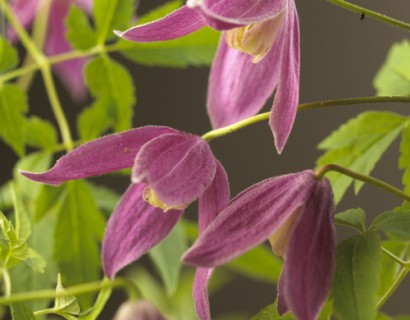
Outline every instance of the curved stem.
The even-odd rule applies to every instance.
[[[314,109],[337,106],[346,105],[367,104],[372,103],[410,102],[410,96],[384,96],[380,97],[363,97],[351,98],[328,100],[323,101],[300,104],[298,107],[298,111],[301,111]],[[266,112],[243,120],[231,125],[221,128],[210,131],[201,137],[207,141],[210,141],[218,137],[223,136],[259,122],[264,121],[269,119],[270,112]]]
[[[399,189],[385,182],[370,176],[364,175],[351,170],[336,164],[328,164],[319,168],[315,171],[315,175],[317,179],[322,179],[325,174],[330,171],[334,171],[348,176],[355,179],[371,184],[392,194],[398,197],[407,201],[410,201],[410,195],[405,194]]]
[[[386,23],[405,30],[410,31],[410,24],[390,17],[380,13],[352,4],[343,0],[326,0],[329,2],[345,9],[361,14],[363,14],[369,17]]]
[[[408,265],[408,262],[405,261],[400,258],[382,246],[381,245],[381,249],[383,253],[384,253],[396,262],[402,266],[405,267]]]
[[[5,297],[9,297],[11,294],[11,282],[10,275],[7,269],[5,268],[3,268],[2,271],[2,275],[4,283],[4,291]]]
[[[406,267],[403,267],[397,277],[394,281],[392,285],[389,289],[379,301],[377,304],[376,309],[380,309],[384,304],[390,297],[398,287],[402,281],[403,281],[410,269]]]

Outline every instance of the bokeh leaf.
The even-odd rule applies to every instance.
[[[360,208],[355,208],[357,209],[350,209],[335,215],[335,222],[336,224],[348,226],[356,229],[360,232],[364,232],[366,229],[365,225],[365,221],[366,215],[364,210]]]

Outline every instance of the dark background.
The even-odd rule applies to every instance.
[[[321,0],[299,1],[297,5],[300,16],[302,62],[300,92],[300,102],[308,102],[328,99],[375,95],[371,80],[383,62],[390,47],[393,43],[409,37],[407,32],[368,18],[361,20],[359,14],[352,13]],[[272,176],[313,168],[320,153],[315,146],[333,130],[350,118],[365,110],[389,110],[408,115],[410,106],[406,104],[382,104],[376,105],[339,107],[306,111],[299,113],[292,133],[282,155],[278,156],[274,148],[272,136],[267,123],[257,124],[225,137],[212,141],[211,146],[216,156],[224,165],[229,174],[232,196],[259,180]],[[159,124],[198,134],[202,134],[211,129],[205,111],[208,68],[170,69],[132,65],[128,63],[136,84],[138,100],[135,110],[135,126],[150,124]],[[272,287],[246,280],[238,280],[212,299],[213,314],[217,314],[221,309],[242,310],[254,313],[274,299],[275,291]],[[338,207],[337,211],[360,206],[371,216],[398,205],[400,200],[371,186],[365,186],[357,197],[350,188],[345,198]],[[372,175],[400,187],[401,174],[397,168],[398,146],[396,141],[378,165]],[[400,19],[409,21],[410,2],[399,0],[359,0],[357,4],[374,9]],[[40,77],[37,75],[30,91],[30,112],[54,121]],[[410,280],[406,280],[382,309],[391,314],[410,313],[410,306],[407,302],[410,291]],[[0,183],[4,182],[11,177],[11,170],[17,158],[9,148],[0,141]],[[75,118],[82,106],[77,105],[59,88],[64,106],[74,132]],[[110,186],[120,191],[124,190],[129,181],[124,178],[110,181]],[[142,0],[140,8],[142,12],[166,1]],[[338,236],[341,240],[345,235],[346,230],[338,229]],[[269,111],[271,100],[264,109]]]

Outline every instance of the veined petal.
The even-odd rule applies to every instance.
[[[141,256],[167,236],[182,215],[182,211],[172,210],[166,213],[161,210],[150,205],[142,199],[142,193],[146,185],[142,184],[132,184],[123,196],[120,202],[108,222],[102,246],[102,255],[104,270],[105,274],[112,278],[121,269]]]
[[[296,116],[299,97],[300,58],[299,28],[298,17],[295,5],[293,1],[289,1],[289,7],[286,13],[286,18],[283,31],[277,40],[277,44],[284,48],[281,55],[281,62],[278,89],[275,97],[269,122],[275,139],[275,145],[278,152],[281,153],[291,131]]]
[[[168,205],[178,205],[189,204],[198,198],[211,183],[214,178],[216,167],[215,159],[207,142],[201,138],[195,135],[179,132],[170,134],[162,135],[145,144],[137,155],[135,161],[133,169],[132,180],[135,183],[142,182],[147,183],[154,192],[159,200]]]
[[[12,0],[11,3],[11,8],[19,21],[25,28],[29,28],[39,8],[38,7],[41,1],[37,0]],[[17,41],[17,36],[14,30],[10,26],[7,31],[7,35],[9,39],[13,42]]]
[[[256,64],[252,62],[253,57],[238,50],[229,48],[223,35],[211,70],[209,81],[207,107],[213,129],[229,125],[258,113],[273,92],[278,83],[280,64],[280,56],[281,48],[275,45],[264,59]]]
[[[123,32],[116,33],[117,35],[127,40],[138,42],[149,42],[169,40],[175,39],[189,34],[205,26],[206,23],[202,16],[197,12],[183,5],[182,7],[159,20],[145,24],[133,27]]]
[[[245,25],[274,18],[282,11],[288,1],[293,1],[291,0],[255,0],[251,1],[247,0],[187,0],[187,6],[200,9],[207,18],[209,24],[213,27],[220,30],[230,29],[235,25]]]
[[[335,261],[335,233],[333,219],[334,210],[333,197],[330,185],[328,179],[324,179],[316,182],[307,198],[304,209],[291,234],[287,249],[284,266],[284,286],[282,291],[289,309],[300,319],[311,320],[316,319],[327,296],[331,287]]]
[[[195,306],[196,311],[199,319],[202,320],[211,320],[211,317],[209,304],[208,291],[207,286],[213,272],[213,268],[202,268],[198,267],[196,271],[194,280],[193,285],[193,295]]]
[[[303,205],[306,198],[306,193],[310,191],[310,186],[316,182],[311,170],[301,172],[268,179],[252,186],[234,198],[231,202],[197,240],[193,247],[187,251],[183,258],[186,263],[204,267],[214,267],[230,260],[252,247],[261,243],[279,228],[294,211]]]
[[[40,173],[20,172],[29,179],[36,181],[54,185],[58,185],[65,181],[99,175],[127,168],[132,167],[136,154],[145,143],[163,134],[177,132],[171,128],[165,127],[147,126],[103,137],[89,142],[81,146],[59,159],[53,168],[46,172]]]

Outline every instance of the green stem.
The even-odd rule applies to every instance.
[[[405,30],[410,31],[410,24],[390,17],[380,13],[352,4],[343,0],[326,0],[329,2],[345,9],[352,11],[356,13],[363,14],[367,16],[376,20],[381,21]]]
[[[380,97],[363,97],[351,98],[328,100],[323,101],[300,104],[298,107],[298,111],[301,111],[335,106],[363,104],[378,103],[407,102],[406,103],[410,102],[410,96],[384,96]],[[256,123],[263,121],[268,120],[271,112],[266,112],[243,120],[231,125],[218,129],[210,131],[201,137],[207,141],[210,141],[214,139],[231,133],[239,130]]]
[[[407,267],[408,263],[397,256],[385,248],[383,247],[381,247],[382,252],[384,253],[392,259],[399,264],[404,267]]]
[[[96,292],[108,288],[122,288],[126,290],[128,295],[130,299],[134,300],[140,296],[140,292],[138,288],[132,281],[121,278],[117,278],[110,281],[103,281],[87,283],[66,288],[66,291],[57,292],[52,289],[18,293],[7,296],[0,297],[0,305],[6,304],[7,305],[20,302],[29,301],[49,299],[60,297],[74,296],[89,293]]]
[[[315,175],[317,179],[322,179],[325,174],[330,171],[335,171],[360,181],[371,184],[392,194],[398,197],[407,201],[410,201],[410,196],[404,193],[400,190],[389,184],[373,177],[361,174],[353,171],[344,167],[334,164],[326,164],[316,170]]]
[[[407,274],[410,270],[408,267],[403,267],[391,286],[381,299],[379,301],[377,304],[376,308],[379,309],[384,305],[384,304],[390,297],[398,287],[402,281],[403,281]]]
[[[4,283],[4,289],[5,297],[10,297],[11,293],[11,282],[10,275],[7,269],[5,268],[3,268],[2,271],[2,275]]]

